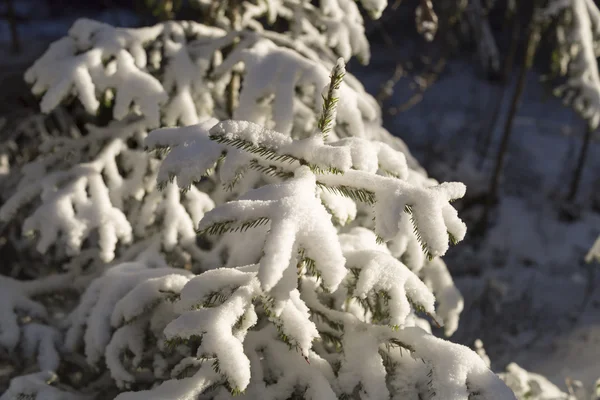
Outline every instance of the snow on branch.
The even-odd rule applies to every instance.
[[[295,40],[333,59],[332,50],[347,61],[353,56],[357,56],[362,63],[368,63],[370,58],[370,51],[364,28],[364,21],[358,3],[353,0],[329,0],[320,2],[316,5],[308,1],[285,0],[273,1],[242,2],[238,9],[240,27],[261,32],[264,28],[261,20],[266,19],[270,25],[280,20],[287,22],[290,26],[288,34]],[[378,19],[387,5],[387,0],[361,0],[360,3],[372,19]],[[217,23],[223,26],[232,25],[226,14],[227,5],[223,4],[216,17]]]
[[[595,242],[587,254],[585,258],[585,261],[589,263],[595,260],[599,262],[600,262],[600,236]]]
[[[245,170],[254,169],[275,179],[205,213],[197,229],[203,234],[236,235],[231,247],[257,246],[256,263],[232,265],[208,271],[190,279],[183,273],[174,287],[168,270],[145,269],[127,264],[115,268],[90,286],[73,318],[68,344],[84,337],[88,362],[98,362],[105,346],[114,378],[129,382],[133,376],[121,368],[115,355],[129,347],[135,365],[141,364],[143,349],[131,339],[145,336],[149,320],[161,319],[167,348],[176,349],[184,356],[172,372],[191,368],[193,375],[178,386],[167,379],[156,388],[134,394],[123,394],[121,398],[152,398],[173,389],[181,400],[203,393],[228,398],[233,395],[270,399],[287,398],[295,394],[322,399],[346,398],[357,392],[363,399],[380,399],[408,388],[396,388],[404,370],[424,385],[412,383],[413,397],[435,394],[448,399],[467,399],[476,394],[489,399],[513,399],[512,394],[475,353],[437,338],[414,326],[427,324],[416,315],[449,323],[448,335],[454,330],[462,304],[443,263],[432,262],[412,271],[398,259],[376,235],[394,238],[403,234],[399,221],[410,221],[432,257],[446,250],[449,235],[461,240],[465,227],[447,202],[464,194],[464,186],[453,184],[422,186],[423,182],[412,178],[404,155],[385,145],[356,137],[325,143],[320,129],[306,139],[296,139],[248,121],[208,121],[191,127],[152,131],[146,141],[147,148],[167,151],[160,177],[187,185],[213,172],[227,185],[233,176],[243,182]],[[336,201],[320,196],[327,189],[374,207],[376,233],[360,227],[341,233],[327,207]],[[170,310],[172,317],[152,315],[164,311],[155,306],[167,284],[175,302]],[[434,292],[440,294],[445,307],[440,319],[436,314]],[[415,370],[411,363],[414,358],[423,359],[425,368]],[[243,241],[251,228],[256,240]],[[155,338],[159,338],[152,322],[150,326]],[[109,319],[116,331],[107,328]]]
[[[87,398],[77,393],[66,390],[62,390],[54,385],[58,381],[58,377],[54,372],[48,371],[42,371],[31,374],[17,377],[11,380],[9,388],[0,396],[0,400],[12,400],[16,398],[49,399],[74,400],[82,400]]]
[[[87,19],[80,19],[70,29],[68,36],[52,44],[45,54],[26,72],[25,80],[33,85],[32,90],[34,94],[43,95],[41,102],[42,111],[49,112],[71,94],[77,97],[89,113],[95,114],[99,109],[103,100],[114,101],[113,116],[118,121],[129,115],[132,107],[145,117],[153,127],[159,126],[161,111],[165,105],[171,112],[165,117],[176,121],[177,105],[185,110],[180,117],[190,123],[194,122],[194,116],[187,114],[190,107],[193,83],[210,66],[199,57],[195,65],[181,49],[186,39],[186,34],[213,37],[225,35],[221,30],[191,23],[168,23],[140,29],[122,29]],[[159,66],[155,65],[158,49],[148,55],[145,46],[161,40],[165,43],[165,55],[170,66],[161,83],[151,71]],[[170,96],[169,90],[175,90],[175,96]],[[198,89],[204,89],[200,81]]]
[[[184,194],[180,194],[176,185],[162,193],[156,191],[157,162],[146,152],[132,148],[127,143],[129,139],[143,138],[145,120],[135,119],[131,121],[116,122],[103,128],[89,126],[90,132],[87,136],[64,141],[55,151],[28,164],[23,169],[24,175],[16,191],[0,208],[0,218],[6,222],[17,218],[21,209],[32,203],[38,207],[24,220],[23,231],[38,235],[37,248],[41,253],[47,253],[53,245],[58,250],[65,250],[67,256],[79,255],[83,244],[87,239],[92,248],[98,247],[103,262],[113,261],[119,244],[126,245],[139,238],[148,238],[159,232],[164,250],[171,251],[178,247],[197,252],[195,248],[195,227],[206,211],[215,206],[208,195],[195,188]],[[72,164],[61,160],[62,156],[78,151],[79,155]],[[47,173],[47,169],[54,169],[60,166],[61,170]]]
[[[444,330],[446,336],[450,336],[457,330],[458,326],[460,313],[463,311],[464,305],[463,298],[454,283],[444,261],[438,257],[428,262],[421,271],[421,274],[425,283],[432,291],[438,303],[437,310],[437,314],[443,322]]]
[[[268,400],[292,398],[381,400],[389,397],[428,398],[433,395],[450,400],[515,398],[474,352],[431,336],[429,322],[446,326],[446,335],[454,332],[463,301],[439,256],[464,237],[466,228],[449,202],[465,195],[463,183],[439,183],[427,177],[403,144],[382,128],[380,108],[333,54],[369,56],[359,11],[352,0],[330,0],[313,3],[284,0],[241,4],[242,28],[233,30],[234,22],[217,3],[217,28],[191,22],[168,22],[143,29],[121,29],[82,19],[26,73],[46,112],[75,96],[89,113],[108,112],[117,120],[103,127],[91,125],[74,137],[44,142],[43,156],[26,166],[16,193],[0,208],[0,217],[7,221],[34,208],[23,229],[39,232],[38,248],[53,257],[69,256],[68,273],[45,280],[22,282],[0,277],[6,298],[1,307],[0,344],[10,349],[24,345],[27,358],[37,356],[40,369],[59,372],[60,351],[85,354],[85,361],[121,392],[117,399],[258,398]],[[63,289],[68,283],[84,291],[67,320],[65,337],[46,322],[48,312],[35,296],[50,288]],[[9,396],[82,398],[50,373],[21,376],[11,381]],[[292,32],[274,33],[257,25],[264,15],[290,20]],[[169,267],[173,255],[194,257],[205,271],[197,275],[187,269]],[[361,0],[362,6],[377,18],[388,3],[384,0]],[[98,257],[113,264],[100,269],[87,266]],[[18,319],[18,312],[27,314],[28,324]],[[91,273],[70,282],[85,269]]]
[[[92,366],[104,359],[113,379],[122,387],[129,382],[135,381],[133,370],[141,365],[144,360],[145,349],[144,340],[164,341],[162,330],[174,315],[172,301],[178,297],[181,290],[192,274],[186,270],[171,268],[150,268],[144,263],[134,262],[120,264],[109,269],[89,286],[82,297],[78,306],[70,316],[70,326],[66,334],[65,347],[71,351],[77,351],[82,341],[87,362]],[[125,353],[133,355],[129,359],[123,360]]]
[[[75,278],[73,273],[68,273],[48,276],[34,280],[22,281],[0,275],[0,347],[12,352],[19,347],[25,360],[34,360],[40,371],[55,371],[60,364],[61,334],[49,323],[51,317],[43,303],[39,301],[39,297],[71,289]]]
[[[225,170],[231,170],[242,171],[249,168],[256,169],[280,176],[289,176],[303,164],[315,174],[317,185],[357,200],[372,204],[376,223],[375,232],[385,240],[393,240],[399,232],[402,220],[410,220],[425,253],[430,257],[443,255],[448,248],[448,240],[455,242],[462,240],[467,229],[448,202],[463,196],[466,187],[460,183],[446,183],[431,187],[417,187],[400,178],[407,175],[405,163],[392,161],[390,155],[394,151],[384,146],[376,150],[370,142],[356,138],[340,143],[323,143],[322,136],[316,135],[306,139],[294,140],[278,132],[266,129],[250,122],[240,121],[224,121],[211,128],[209,138],[218,143],[237,150],[234,161],[227,160],[230,156],[226,155],[224,160],[230,164]],[[223,153],[223,147],[214,147],[214,153],[206,159],[199,158],[191,168],[196,170],[198,165],[206,172]],[[190,167],[179,164],[169,171],[177,177],[181,174],[189,183]],[[381,168],[397,176],[384,176],[375,173]],[[364,160],[376,154],[379,162]],[[198,132],[206,132],[206,126],[197,126]],[[151,132],[148,145],[152,145],[155,140]],[[167,155],[166,161],[169,166],[174,166]],[[397,160],[404,160],[396,151]],[[205,137],[207,133],[197,134]],[[156,135],[163,135],[160,130]]]
[[[299,263],[301,270],[292,269],[290,285],[284,288],[288,293],[286,301],[277,300],[261,288],[258,265],[215,269],[194,277],[176,269],[149,269],[140,264],[129,263],[112,268],[90,285],[71,318],[71,327],[67,334],[67,346],[75,350],[80,339],[84,338],[86,355],[90,362],[98,362],[103,353],[112,376],[121,385],[135,382],[136,369],[153,369],[155,377],[162,383],[151,389],[120,394],[119,399],[160,398],[168,392],[172,398],[191,399],[201,394],[229,397],[276,399],[302,393],[309,398],[332,399],[348,396],[358,391],[365,400],[387,398],[390,394],[411,393],[415,397],[436,394],[442,398],[465,400],[476,394],[486,399],[513,399],[512,394],[477,355],[466,348],[439,339],[414,326],[409,314],[416,312],[435,314],[433,295],[422,281],[392,256],[365,231],[359,229],[340,237],[346,259],[344,283],[334,290],[324,290],[315,275],[307,273],[307,262]],[[162,362],[149,365],[144,345],[156,341]],[[413,382],[401,383],[409,375]],[[141,341],[147,335],[154,339]]]
[[[320,90],[325,86],[328,79],[328,69],[322,65],[318,56],[307,49],[304,56],[285,36],[266,32],[241,31],[227,34],[219,29],[191,22],[169,22],[149,28],[132,29],[116,28],[90,20],[79,20],[73,25],[68,36],[53,44],[48,50],[26,73],[26,78],[33,86],[33,93],[42,95],[42,111],[49,112],[61,102],[74,96],[78,98],[88,112],[94,114],[102,107],[109,107],[115,120],[121,120],[132,114],[144,116],[147,127],[157,127],[162,121],[166,126],[195,124],[209,116],[226,112],[226,88],[232,72],[241,69],[245,82],[239,94],[239,105],[234,111],[233,119],[249,120],[289,134],[294,124],[294,114],[302,109],[319,110],[322,102]],[[363,125],[380,117],[375,103],[355,81],[350,87],[345,83],[341,89],[343,106],[337,120],[353,136],[366,133]],[[313,94],[298,102],[297,87],[313,88]],[[224,60],[222,49],[233,45],[233,49]],[[340,127],[339,135],[346,136]]]
[[[600,37],[600,11],[593,0],[575,0],[567,2],[560,0],[552,0],[541,12],[542,16],[547,18],[556,16],[561,13],[570,12],[570,18],[568,23],[559,25],[558,30],[559,44],[562,48],[559,61],[561,72],[567,76],[566,82],[555,89],[556,95],[563,98],[564,102],[586,119],[593,130],[600,124],[600,77],[597,60],[598,52],[598,41]]]
[[[203,197],[190,184],[201,175],[179,176],[179,184],[191,190],[183,196],[170,192],[165,197],[153,194],[152,166],[156,160],[131,147],[130,141],[143,139],[147,129],[158,125],[195,124],[207,120],[209,115],[226,113],[226,87],[233,72],[239,70],[244,76],[239,105],[234,111],[234,116],[271,126],[289,135],[304,137],[317,125],[316,112],[324,102],[319,92],[328,80],[328,73],[314,53],[309,58],[296,52],[295,43],[275,44],[257,32],[244,31],[227,34],[222,30],[190,22],[170,22],[142,29],[123,29],[88,20],[79,20],[73,25],[68,37],[56,42],[25,74],[35,93],[44,93],[42,108],[46,113],[74,94],[91,114],[107,107],[116,120],[105,127],[86,126],[86,134],[71,140],[49,141],[40,146],[44,155],[24,167],[19,189],[0,210],[0,217],[5,221],[14,219],[23,207],[39,198],[42,202],[23,228],[39,235],[38,250],[45,253],[55,244],[65,243],[67,256],[78,254],[83,241],[97,242],[104,261],[112,261],[121,244],[126,245],[135,240],[134,236],[144,237],[150,222],[159,220],[161,209],[165,226],[164,247],[170,251],[179,235],[196,254],[190,221],[196,224],[201,213],[191,211],[186,199]],[[351,85],[343,83],[340,88],[341,107],[332,137],[377,135],[395,146],[400,142],[376,126],[380,115],[376,105],[357,82],[347,77]],[[173,177],[166,162],[159,171],[159,186],[163,187]],[[180,163],[196,153],[200,144],[186,149],[179,147]],[[239,176],[236,164],[228,170],[233,184]],[[260,78],[268,68],[276,78],[266,82]],[[224,60],[221,49],[236,44]],[[201,209],[206,210],[213,207],[208,195]],[[302,88],[304,95],[298,96],[298,88]],[[221,168],[223,176],[228,168]]]
[[[595,396],[589,394],[584,390],[579,390],[569,393],[564,393],[555,385],[543,376],[538,374],[527,371],[514,362],[507,365],[505,372],[499,374],[501,378],[514,393],[520,399],[545,400],[543,399],[564,400],[589,400],[594,398]],[[580,385],[582,382],[574,381]]]

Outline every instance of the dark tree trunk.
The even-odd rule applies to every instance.
[[[592,135],[594,131],[591,127],[588,126],[585,134],[584,139],[579,156],[576,168],[574,172],[570,187],[570,190],[567,199],[570,203],[574,200],[577,194],[580,184],[583,173],[585,163],[587,158],[588,152],[590,146]]]
[[[532,11],[532,17],[529,23],[527,39],[522,63],[518,78],[517,85],[511,103],[508,115],[505,124],[502,139],[498,151],[495,165],[487,196],[487,199],[482,217],[479,224],[478,231],[483,233],[487,227],[490,212],[497,200],[498,194],[500,177],[504,166],[504,162],[511,136],[514,119],[518,110],[519,104],[526,82],[526,76],[532,65],[539,38],[539,26],[534,19]]]
[[[9,26],[11,37],[11,48],[14,53],[19,53],[21,49],[20,41],[19,36],[17,25],[17,19],[14,8],[13,0],[6,0],[7,12],[6,16]]]
[[[513,16],[511,21],[512,29],[511,42],[501,73],[501,81],[502,83],[501,94],[493,114],[483,143],[480,149],[480,167],[482,167],[487,157],[491,145],[496,124],[501,113],[502,107],[511,79],[515,56],[518,48],[520,28],[520,21],[518,20],[518,16]]]

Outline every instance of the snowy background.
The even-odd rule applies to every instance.
[[[484,238],[469,237],[451,250],[445,259],[466,301],[459,330],[451,339],[472,347],[476,338],[482,339],[496,371],[501,371],[511,360],[533,372],[544,374],[562,389],[566,378],[578,379],[590,386],[600,375],[600,275],[596,266],[583,263],[584,255],[600,232],[600,137],[596,135],[591,146],[576,203],[567,206],[564,201],[576,163],[585,130],[583,122],[551,95],[536,73],[530,73],[517,115],[502,180],[501,199],[492,216],[492,223]],[[489,126],[502,89],[501,85],[482,78],[480,68],[473,56],[461,55],[450,60],[436,82],[425,92],[421,101],[405,112],[386,116],[386,129],[405,140],[412,152],[434,177],[440,180],[457,180],[465,182],[468,188],[466,203],[486,190],[491,172],[514,82],[509,88],[496,127]],[[93,7],[84,2],[17,0],[15,4],[22,50],[17,55],[10,52],[10,31],[6,21],[0,21],[0,118],[1,135],[9,135],[10,125],[5,122],[35,111],[35,106],[21,77],[25,68],[46,49],[49,42],[64,35],[76,18],[87,17],[122,26],[134,26],[142,23],[134,8],[120,8],[106,4]],[[397,32],[399,46],[395,50],[375,41],[372,46],[373,59],[367,68],[352,64],[349,69],[358,76],[373,95],[377,95],[383,83],[393,75],[396,63],[408,46]],[[411,89],[409,78],[397,83],[393,95],[385,101],[384,110],[403,102]],[[477,138],[485,137],[492,127],[494,135],[487,157],[482,159],[476,148]],[[470,227],[478,218],[481,207],[476,203],[459,212]]]

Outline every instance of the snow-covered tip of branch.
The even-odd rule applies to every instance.
[[[58,381],[58,377],[54,372],[48,371],[42,371],[31,374],[19,376],[11,380],[9,388],[0,396],[0,400],[28,399],[47,400],[92,400],[93,396],[85,396],[77,393],[69,392],[52,385]]]
[[[65,339],[65,346],[72,351],[76,351],[83,338],[86,358],[89,364],[94,365],[106,355],[108,369],[118,377],[125,380],[125,374],[115,372],[119,358],[118,354],[110,354],[135,344],[129,340],[130,335],[136,335],[144,330],[145,324],[149,323],[149,319],[143,319],[143,324],[124,329],[127,325],[120,327],[125,330],[117,336],[112,335],[112,327],[118,328],[120,324],[137,321],[145,315],[160,318],[160,315],[151,313],[158,305],[177,296],[187,277],[193,275],[186,270],[171,268],[149,268],[143,263],[130,262],[117,265],[107,270],[103,276],[94,280],[83,295],[79,304],[70,317],[71,323]],[[132,292],[136,292],[136,297],[127,295]],[[158,309],[163,313],[169,309]]]
[[[302,88],[313,96],[307,96],[308,105],[316,111],[322,107],[321,90],[328,85],[330,72],[320,61],[308,58],[291,49],[279,46],[267,39],[260,39],[247,49],[234,50],[216,70],[215,75],[230,70],[235,64],[244,63],[244,84],[240,92],[239,107],[233,112],[233,119],[251,121],[272,128],[290,137],[294,125],[294,113],[297,109],[297,88]],[[355,81],[353,87],[346,83],[340,85],[339,107],[336,117],[338,123],[348,133],[336,132],[339,136],[365,136],[365,123],[377,120],[380,112],[361,86]],[[265,76],[271,78],[265,81]]]
[[[347,260],[346,266],[357,274],[356,282],[352,286],[352,296],[365,300],[369,294],[376,293],[385,297],[385,309],[380,311],[388,315],[376,316],[379,321],[383,316],[390,326],[405,327],[406,319],[412,311],[423,312],[435,319],[434,296],[426,285],[412,272],[404,265],[388,253],[375,250],[360,250],[358,251],[344,253]]]
[[[464,306],[464,300],[458,289],[455,285],[445,263],[441,258],[437,257],[425,264],[421,271],[424,283],[432,290],[438,304],[436,312],[443,322],[445,336],[450,336],[458,329],[459,318]]]
[[[17,311],[25,312],[27,316],[42,318],[46,317],[46,310],[41,304],[30,299],[23,283],[7,277],[0,276],[0,289],[2,300],[0,303],[0,345],[12,351],[19,342],[21,334],[21,330],[18,323]]]
[[[360,0],[361,3],[365,10],[369,12],[371,18],[376,19],[380,18],[384,10],[387,6],[388,2],[387,0]]]
[[[122,140],[116,138],[103,149],[94,161],[77,165],[69,170],[53,172],[43,179],[29,183],[14,194],[0,209],[0,219],[5,220],[11,219],[19,208],[39,195],[43,203],[23,222],[23,231],[27,234],[35,232],[39,233],[38,250],[43,254],[54,244],[64,241],[66,245],[66,254],[71,255],[79,253],[82,243],[94,229],[98,232],[102,261],[109,262],[114,258],[117,242],[129,243],[132,239],[132,228],[123,211],[114,206],[113,202],[124,181],[117,169],[115,158],[124,151],[126,146]],[[146,166],[143,162],[141,168],[145,171]],[[136,185],[141,182],[131,182]]]
[[[112,115],[117,120],[123,119],[132,112],[143,115],[152,127],[160,126],[162,112],[167,123],[196,123],[199,115],[211,114],[213,103],[204,79],[210,64],[210,60],[217,48],[204,49],[209,53],[208,58],[196,55],[192,60],[187,37],[206,37],[214,38],[225,36],[223,31],[191,22],[171,22],[140,29],[115,28],[109,25],[88,19],[81,19],[76,21],[69,31],[69,35],[53,43],[42,57],[26,71],[25,80],[32,85],[33,94],[42,95],[41,106],[43,112],[49,112],[72,95],[79,99],[88,113],[96,114],[101,107],[112,107]],[[169,61],[162,82],[153,73],[165,59]],[[146,50],[147,43],[163,42],[164,55],[152,49]],[[197,96],[203,104],[196,106]]]
[[[430,389],[441,399],[468,400],[477,392],[482,399],[490,400],[494,399],[511,400],[517,400],[514,394],[499,377],[492,372],[478,354],[464,346],[440,339],[416,327],[400,330],[389,335],[389,340],[396,345],[411,349],[411,355],[416,358],[420,358],[424,360],[430,369],[431,373]]]
[[[200,223],[199,230],[204,233],[214,234],[237,230],[245,230],[259,223],[270,223],[270,230],[266,237],[258,275],[261,286],[267,292],[273,290],[277,284],[291,290],[297,286],[296,266],[299,261],[297,252],[302,251],[305,258],[311,259],[315,266],[315,271],[323,280],[324,285],[330,290],[335,290],[346,274],[345,263],[337,237],[337,232],[331,221],[331,217],[316,195],[317,188],[315,176],[306,165],[296,169],[294,178],[279,184],[268,185],[248,192],[238,200],[224,204],[208,212]]]
[[[55,334],[50,332],[52,328],[33,322],[19,327],[18,311],[33,320],[44,320],[47,316],[46,308],[39,302],[32,300],[32,297],[65,289],[72,286],[73,274],[60,274],[29,281],[20,281],[0,275],[0,345],[11,351],[15,349],[20,340],[25,354],[32,355],[37,352],[40,365],[50,369],[58,363],[58,358],[56,353],[53,349],[57,338]]]
[[[45,54],[26,71],[25,78],[28,83],[33,84],[32,89],[34,94],[42,95],[41,107],[43,112],[50,112],[70,95],[76,95],[89,113],[96,114],[101,104],[99,96],[109,89],[115,89],[116,95],[113,112],[115,119],[123,119],[129,112],[131,106],[135,103],[144,115],[157,127],[160,120],[160,106],[168,101],[168,96],[159,81],[144,70],[146,65],[146,56],[142,40],[151,40],[156,38],[157,34],[156,30],[146,37],[138,37],[128,30],[114,28],[108,25],[89,20],[78,20],[71,29],[68,36],[52,44]]]
[[[337,346],[341,347],[340,357],[335,362],[339,365],[335,387],[339,394],[351,395],[358,391],[363,399],[375,400],[389,397],[392,391],[392,395],[409,394],[415,398],[433,395],[442,399],[467,400],[476,394],[485,399],[515,400],[514,395],[477,354],[466,347],[437,338],[420,328],[407,326],[395,329],[386,325],[379,325],[365,321],[349,312],[340,312],[323,304],[319,299],[317,286],[304,279],[302,294],[302,299],[312,311],[321,315],[342,326],[342,330],[337,332],[323,329],[322,334],[334,333],[343,332],[337,339]],[[409,361],[414,359],[421,360],[413,365]],[[423,385],[415,385],[414,381],[421,381]]]
[[[513,362],[506,366],[506,372],[500,373],[499,376],[516,395],[519,399],[546,400],[544,399],[563,400],[585,400],[594,399],[589,394],[583,395],[577,393],[573,396],[563,392],[545,377],[535,373],[529,372]]]
[[[204,362],[192,377],[175,380],[169,380],[162,383],[156,387],[150,390],[144,390],[136,392],[125,392],[118,395],[114,400],[138,400],[159,399],[188,400],[193,400],[197,399],[199,395],[215,384],[222,382],[222,377],[212,369],[208,362]]]
[[[234,269],[219,269],[208,271],[193,279],[182,291],[180,300],[176,306],[181,315],[166,326],[164,333],[167,339],[173,341],[198,337],[201,342],[196,355],[200,358],[216,357],[215,370],[224,376],[232,389],[242,391],[250,384],[250,362],[244,352],[243,339],[247,330],[256,323],[257,319],[252,299],[260,294],[260,285],[253,272],[245,272]]]
[[[588,264],[595,260],[600,263],[600,237],[598,237],[595,242],[586,255],[585,260]]]
[[[157,178],[159,187],[163,187],[176,177],[179,187],[186,188],[208,174],[221,156],[224,150],[222,146],[209,139],[209,131],[218,121],[212,117],[195,125],[178,128],[164,128],[155,130],[149,133],[145,140],[145,145],[148,150],[168,151],[167,155],[161,164]]]
[[[438,28],[438,18],[433,8],[432,0],[421,0],[420,3],[415,12],[415,18],[416,22],[417,30],[427,41],[432,41],[434,38]]]

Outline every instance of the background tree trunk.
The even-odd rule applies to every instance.
[[[571,202],[575,199],[580,185],[581,180],[591,141],[592,135],[594,131],[591,127],[587,126],[586,132],[584,138],[580,153],[578,159],[577,165],[573,175],[567,200]]]
[[[511,136],[514,119],[518,110],[520,99],[524,90],[527,72],[531,69],[540,34],[540,27],[535,18],[532,10],[522,65],[520,71],[517,83],[505,124],[502,139],[498,151],[495,165],[488,192],[484,211],[477,231],[482,234],[487,227],[490,212],[497,200],[498,194],[500,176],[502,172],[507,151]]]

